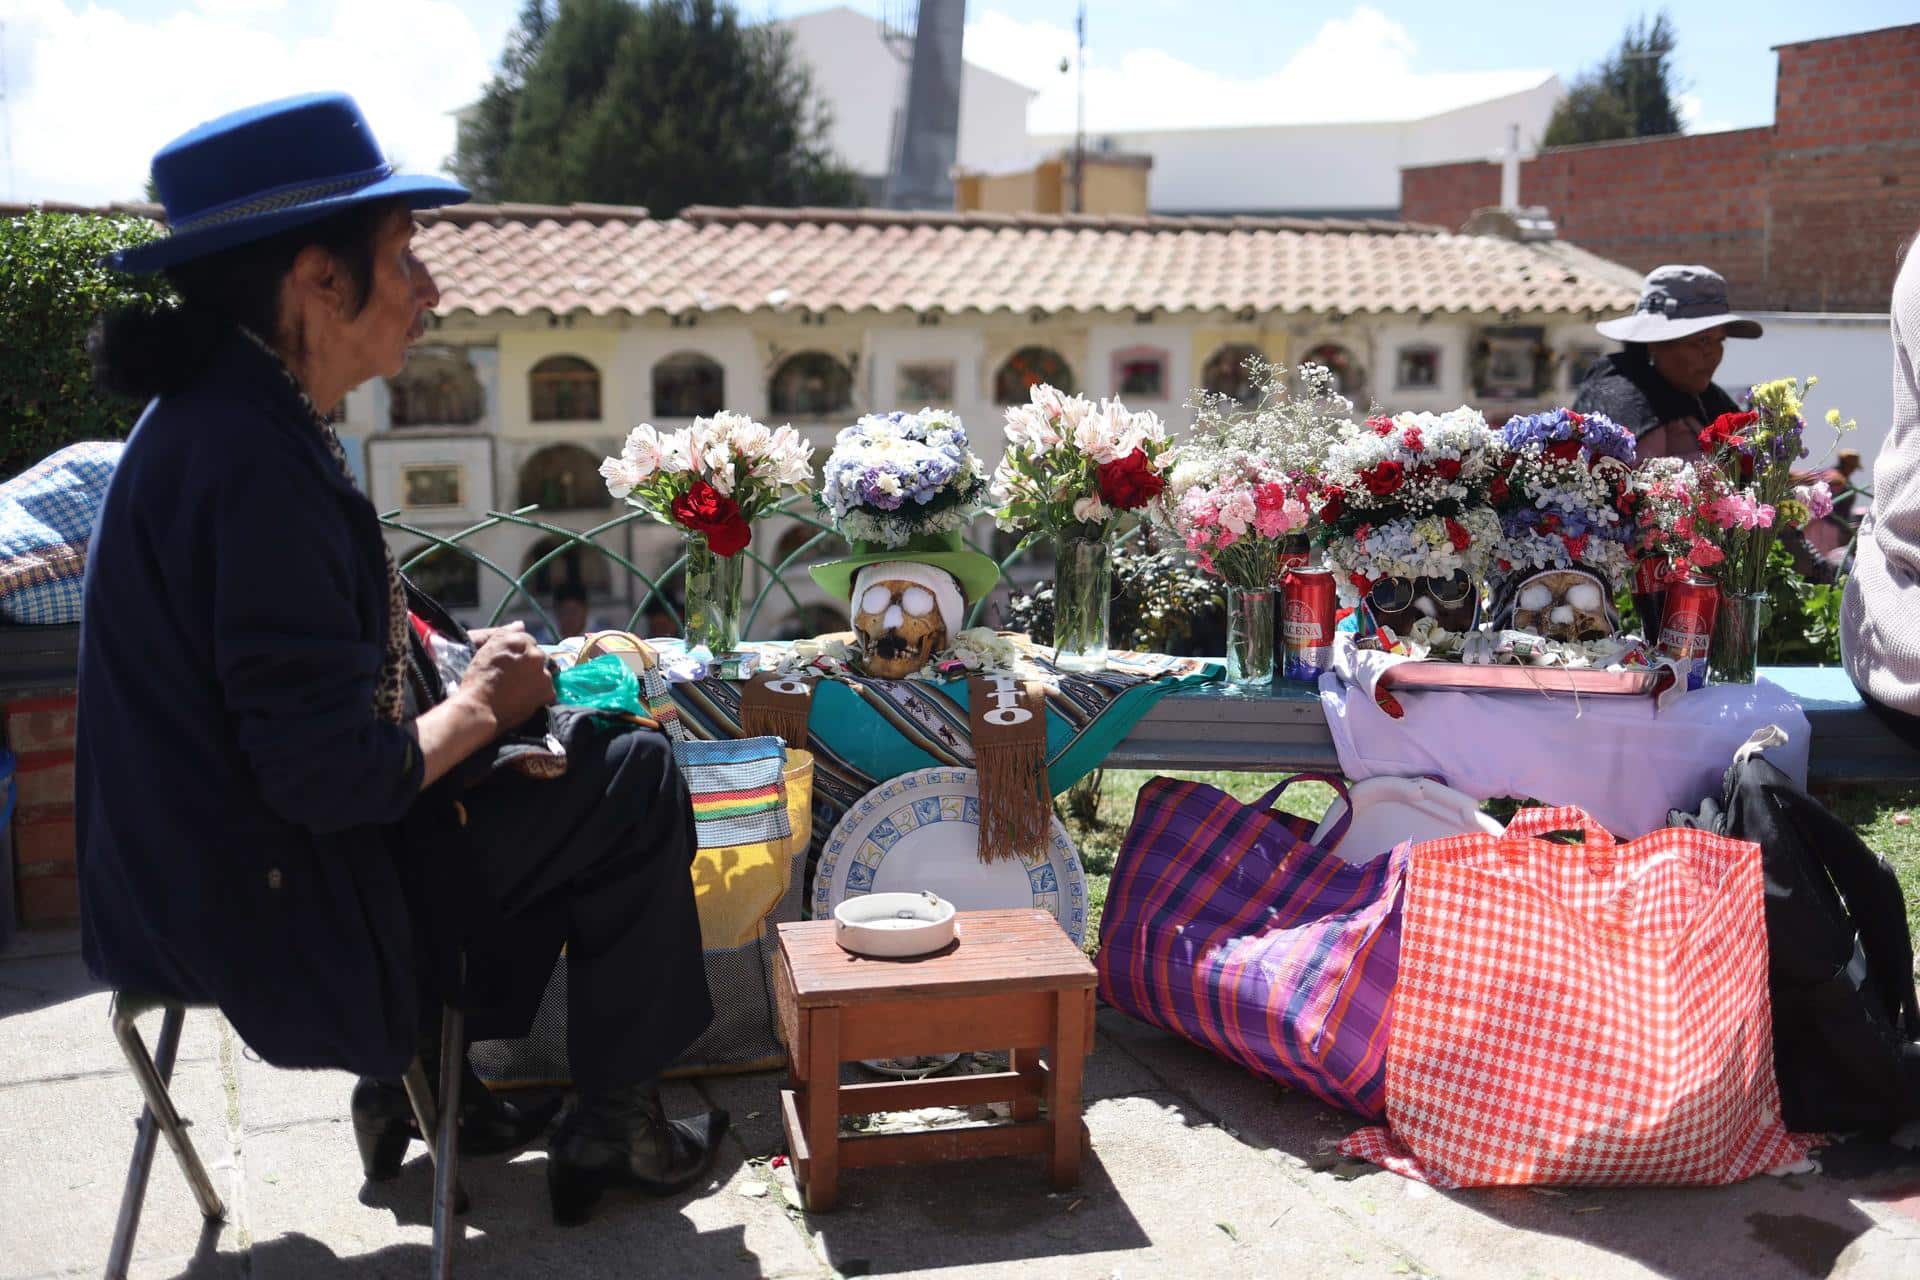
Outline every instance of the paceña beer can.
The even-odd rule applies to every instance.
[[[1697,690],[1706,684],[1707,660],[1718,603],[1719,587],[1710,579],[1691,576],[1668,584],[1657,650],[1663,656],[1676,659],[1687,673],[1687,689]]]
[[[1286,679],[1307,681],[1314,680],[1331,666],[1335,624],[1336,594],[1331,570],[1323,568],[1291,567],[1284,574],[1282,589],[1283,674]]]

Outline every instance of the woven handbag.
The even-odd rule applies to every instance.
[[[1580,809],[1522,809],[1502,836],[1464,835],[1415,845],[1408,867],[1400,971],[1387,1064],[1387,1125],[1351,1134],[1342,1151],[1444,1187],[1535,1184],[1721,1184],[1802,1159],[1808,1144],[1783,1127],[1774,1072],[1760,848],[1753,844],[1690,829],[1665,828],[1621,846]],[[1560,830],[1582,833],[1582,845],[1541,839]]]
[[[1143,787],[1110,884],[1096,962],[1101,996],[1109,1003],[1265,1076],[1367,1117],[1383,1115],[1391,995],[1398,963],[1400,904],[1407,845],[1354,866],[1329,851],[1345,834],[1351,810],[1328,831],[1324,847],[1310,841],[1314,822],[1270,810],[1288,786],[1303,779],[1328,783],[1345,798],[1345,783],[1335,775],[1309,773],[1285,780],[1251,806],[1205,784],[1155,777]]]

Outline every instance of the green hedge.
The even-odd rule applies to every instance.
[[[123,438],[139,415],[140,406],[98,392],[92,387],[84,342],[88,330],[103,311],[138,300],[159,301],[171,296],[160,277],[128,277],[102,266],[100,260],[108,251],[155,237],[157,226],[137,217],[35,212],[0,221],[0,427],[5,428],[0,450],[0,478],[11,477],[57,449],[79,440]]]

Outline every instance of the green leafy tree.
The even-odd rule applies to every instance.
[[[534,64],[556,17],[552,0],[525,0],[515,25],[509,33],[498,71],[486,86],[480,99],[462,114],[457,127],[455,156],[449,161],[449,171],[473,192],[475,200],[495,203],[505,198],[498,185],[527,71]]]
[[[510,41],[499,72],[461,127],[452,169],[481,199],[545,203],[590,202],[641,205],[666,215],[692,204],[843,205],[859,202],[859,178],[832,155],[826,143],[827,115],[786,31],[772,25],[744,25],[728,0],[561,0],[556,9],[530,0]]]
[[[141,407],[94,389],[85,347],[86,334],[101,312],[138,302],[162,304],[172,297],[160,276],[127,276],[103,266],[100,259],[109,251],[153,238],[159,228],[139,218],[36,212],[0,221],[0,426],[4,426],[4,443],[0,447],[0,477],[10,477],[54,451],[76,441],[125,437]]]
[[[1677,36],[1670,18],[1663,11],[1649,22],[1644,15],[1627,28],[1619,45],[1599,66],[1577,78],[1551,118],[1542,143],[1548,147],[1682,132],[1682,125],[1673,101],[1678,91],[1671,62]]]

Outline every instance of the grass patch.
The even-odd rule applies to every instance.
[[[1114,866],[1142,786],[1156,774],[1151,771],[1105,770],[1091,777],[1088,797],[1077,797],[1071,790],[1055,804],[1079,852],[1088,884],[1088,919],[1085,948],[1090,956],[1097,950],[1099,923]],[[1891,862],[1903,890],[1910,935],[1920,936],[1920,786],[1849,786],[1823,791],[1821,798],[1835,814],[1855,828],[1869,846]],[[1249,804],[1256,801],[1288,773],[1172,772],[1163,776],[1205,782]],[[1335,795],[1325,784],[1302,783],[1284,793],[1279,807],[1301,816],[1319,819]]]
[[[1868,846],[1890,862],[1903,890],[1910,936],[1920,936],[1920,786],[1848,786],[1822,792],[1821,800],[1839,817],[1853,827]]]

